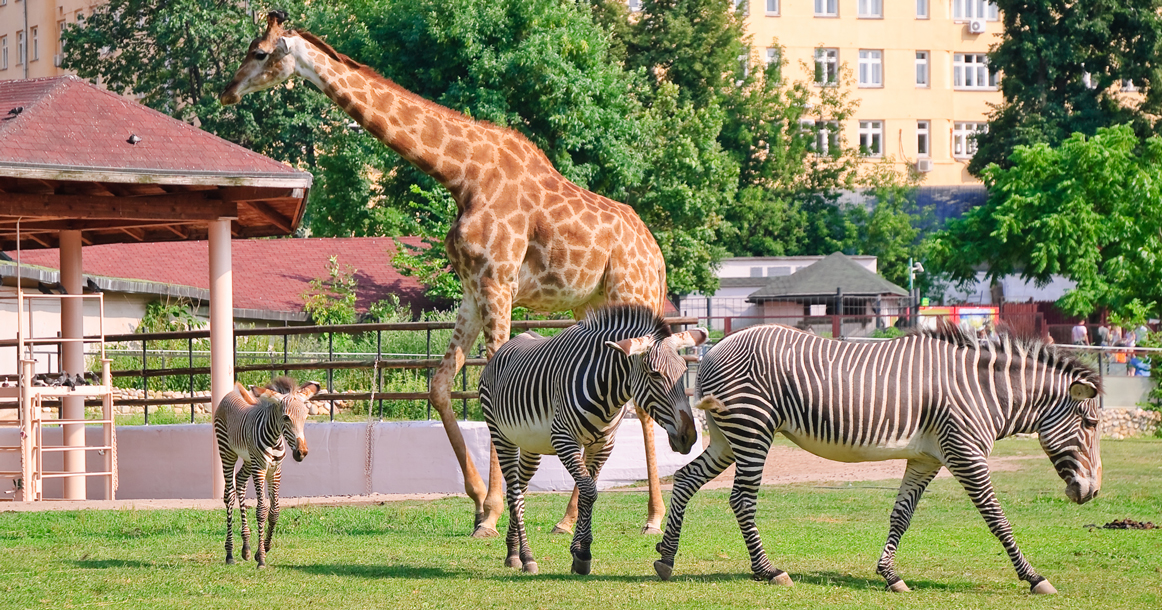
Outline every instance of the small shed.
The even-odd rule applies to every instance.
[[[301,221],[312,176],[236,145],[72,76],[0,82],[0,250],[59,248],[62,288],[70,295],[83,294],[82,246],[128,242],[207,240],[209,260],[212,395],[215,403],[230,390],[233,383],[231,237],[288,236]],[[78,340],[84,333],[84,314],[79,299],[65,299],[61,306],[61,338]],[[62,345],[63,372],[73,374],[84,371],[84,351],[80,341]],[[84,475],[65,479],[64,498],[85,499]],[[70,446],[85,445],[83,425],[65,425],[65,443]],[[65,399],[62,419],[84,419],[83,401]],[[65,470],[83,474],[85,467],[82,452],[67,452]],[[5,277],[6,285],[24,281],[18,277]]]

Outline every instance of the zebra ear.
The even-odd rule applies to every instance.
[[[275,394],[276,392],[274,390],[267,387],[254,385],[250,387],[253,394],[256,398]]]
[[[606,345],[620,351],[627,356],[632,356],[644,353],[653,345],[654,341],[652,336],[636,337],[615,342],[607,341]]]
[[[700,345],[708,339],[708,331],[703,328],[698,328],[684,332],[674,335],[672,340],[675,349],[681,349]]]
[[[235,385],[235,389],[239,394],[243,400],[245,402],[250,405],[256,404],[257,400],[251,392],[241,383],[236,381]]]
[[[1070,387],[1070,394],[1072,398],[1080,402],[1090,399],[1096,396],[1096,389],[1089,385],[1075,381]]]
[[[322,388],[318,382],[311,381],[299,389],[300,393],[304,394],[304,398],[309,398],[318,392]]]

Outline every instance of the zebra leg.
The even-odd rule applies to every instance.
[[[268,470],[267,477],[267,484],[270,503],[267,522],[268,524],[264,546],[264,552],[270,552],[274,530],[278,520],[279,512],[279,495],[281,464],[276,464],[272,469]]]
[[[244,460],[235,477],[238,482],[235,493],[238,503],[241,522],[241,534],[243,539],[242,558],[245,562],[250,559],[250,530],[247,515],[246,497],[247,489],[249,485],[252,471],[252,465]]]
[[[223,498],[226,510],[226,536],[225,547],[227,564],[234,564],[233,551],[233,511],[235,500],[235,484],[234,469],[237,458],[223,451],[220,455],[223,469],[224,483],[224,494]]]
[[[507,538],[508,550],[507,565],[514,568],[522,568],[525,573],[534,574],[538,573],[538,565],[532,553],[528,540],[524,522],[524,491],[528,482],[536,472],[540,462],[539,454],[514,449],[515,455],[509,454],[509,462],[505,467],[505,476],[508,489],[507,496],[510,514]]]
[[[267,516],[265,480],[266,474],[265,469],[256,467],[253,468],[252,478],[254,482],[256,498],[256,516],[255,516],[257,540],[255,555],[257,567],[261,569],[266,567],[265,558],[265,551],[263,543],[263,529]]]
[[[890,518],[889,533],[875,571],[886,579],[888,590],[895,592],[906,592],[910,590],[904,581],[897,575],[894,565],[894,556],[901,538],[907,529],[919,500],[928,485],[938,472],[941,466],[940,462],[923,462],[915,460],[908,460],[907,465]]]
[[[734,512],[751,559],[753,576],[756,581],[789,586],[794,584],[787,573],[773,566],[765,553],[755,520],[757,505],[757,491],[760,485],[765,460],[772,438],[764,431],[759,431],[759,437],[751,439],[752,445],[746,453],[736,453],[736,474],[730,498],[730,505]]]
[[[1048,580],[1038,574],[1024,558],[1013,538],[1011,527],[995,495],[990,473],[985,457],[977,455],[949,461],[947,467],[965,489],[991,531],[1001,543],[1013,564],[1019,579],[1028,582],[1032,593],[1037,594],[1049,594],[1057,592]]]
[[[579,492],[578,519],[570,550],[573,559],[571,570],[574,574],[587,575],[591,572],[592,510],[597,496],[596,483],[589,473],[582,458],[582,449],[574,439],[558,436],[554,433],[553,444],[559,458],[566,469],[574,478]]]
[[[669,580],[672,575],[686,506],[695,493],[707,482],[721,474],[734,460],[734,455],[730,445],[712,419],[709,420],[711,440],[710,444],[700,455],[675,473],[670,506],[663,538],[655,547],[662,558],[654,562],[654,568],[661,580]]]

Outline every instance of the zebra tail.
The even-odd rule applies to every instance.
[[[726,407],[723,403],[712,395],[709,395],[702,398],[699,402],[695,404],[695,408],[714,413],[721,413],[725,411]]]

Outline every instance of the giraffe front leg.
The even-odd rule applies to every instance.
[[[479,309],[484,335],[487,356],[490,360],[496,352],[509,338],[511,326],[511,316],[512,296],[515,288],[501,281],[486,277],[479,282],[482,296]],[[490,465],[488,490],[482,506],[482,514],[473,533],[473,537],[489,537],[497,535],[497,524],[505,504],[504,488],[505,479],[499,464],[496,448],[494,444],[490,449]],[[503,269],[497,268],[496,273],[502,277],[505,273]]]
[[[550,533],[553,534],[573,534],[577,518],[577,511],[579,495],[579,488],[575,485],[571,495],[564,514],[561,519],[553,528]]]
[[[261,569],[266,567],[265,556],[265,551],[263,541],[263,530],[265,522],[267,518],[265,479],[266,474],[265,469],[254,467],[252,477],[254,482],[256,498],[256,514],[255,518],[256,526],[256,543],[255,559],[257,563],[257,568]]]
[[[1025,559],[1014,540],[1011,527],[995,495],[987,462],[983,454],[950,460],[946,466],[967,492],[991,531],[1001,543],[1009,557],[1020,579],[1030,584],[1031,594],[1052,594],[1057,592],[1047,579],[1037,573]]]
[[[669,513],[662,540],[655,547],[662,558],[654,562],[655,573],[663,580],[669,580],[672,576],[677,551],[686,507],[689,501],[705,483],[713,479],[723,472],[735,460],[730,446],[723,435],[717,431],[716,423],[710,420],[711,443],[700,455],[675,473]]]
[[[654,427],[652,418],[640,407],[635,404],[634,408],[642,427],[649,492],[647,519],[642,529],[642,534],[652,535],[661,533],[662,520],[665,515],[665,506],[662,495],[657,469],[657,464],[654,437]]]
[[[900,540],[907,529],[918,502],[927,486],[938,472],[941,466],[939,462],[908,460],[907,465],[890,518],[889,534],[877,565],[876,572],[885,578],[888,590],[895,592],[906,592],[910,590],[904,581],[897,575],[894,565],[894,558]]]
[[[279,512],[279,495],[281,464],[268,471],[267,482],[270,505],[268,516],[268,524],[264,546],[264,551],[269,552],[271,548],[274,531],[278,520]]]

